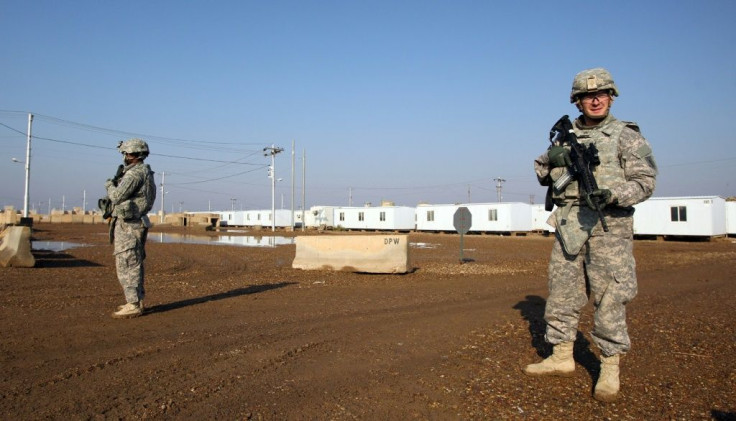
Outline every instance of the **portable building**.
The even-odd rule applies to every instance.
[[[454,224],[454,215],[459,207],[467,207],[471,214],[471,221],[470,232],[519,232],[532,231],[532,212],[530,204],[520,203],[473,203],[471,204],[460,204],[420,205],[416,208],[417,215],[416,219],[417,231],[456,231]]]
[[[535,204],[531,205],[532,221],[532,230],[537,231],[541,231],[554,232],[555,228],[549,225],[547,221],[550,216],[552,212],[545,210],[545,204]]]
[[[219,212],[221,226],[254,227],[271,227],[271,209],[266,210],[251,210],[229,211],[223,211]],[[281,209],[277,209],[276,214],[275,227],[291,227],[292,214],[291,210]],[[294,219],[298,222],[302,219],[298,212],[294,212]]]
[[[283,209],[275,209],[275,220],[272,224],[272,211],[268,209],[266,210],[251,210],[245,211],[245,217],[244,226],[251,227],[258,227],[265,228],[273,226],[281,228],[292,226],[292,214],[291,210]],[[296,211],[294,216],[296,219]]]
[[[313,206],[304,214],[305,226],[310,228],[329,227],[334,227],[334,206]]]
[[[220,218],[220,226],[245,226],[245,211],[239,210],[233,210],[231,211],[223,211],[219,212]]]
[[[726,221],[726,231],[728,235],[736,235],[736,201],[725,201]]]
[[[698,196],[694,197],[653,197],[635,206],[634,223],[634,234],[639,235],[704,236],[721,236],[726,234],[726,203],[723,198],[716,196]]]
[[[454,223],[454,215],[459,206],[468,206],[463,204],[419,204],[416,209],[416,231],[444,232],[455,231]],[[472,228],[472,220],[471,222],[471,230]]]
[[[527,232],[532,230],[532,213],[530,203],[494,203],[468,204],[467,207],[470,211],[472,216],[471,232],[497,232],[501,233],[520,232]]]
[[[415,219],[416,209],[412,207],[394,206],[382,206],[378,207],[335,207],[333,213],[334,226],[350,230],[375,230],[398,231],[405,231],[414,230],[416,226]]]

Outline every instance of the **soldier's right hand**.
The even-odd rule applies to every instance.
[[[549,160],[549,164],[551,168],[560,167],[566,167],[571,165],[571,161],[569,151],[565,148],[561,146],[551,146],[547,153]]]

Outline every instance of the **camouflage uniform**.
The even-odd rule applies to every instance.
[[[144,299],[145,294],[143,262],[146,256],[145,251],[145,245],[149,223],[147,214],[152,208],[156,194],[153,172],[148,164],[139,162],[125,167],[123,175],[116,186],[111,182],[106,183],[107,194],[114,206],[113,220],[114,228],[114,253],[116,261],[117,277],[123,289],[127,303],[137,303]]]
[[[544,316],[547,323],[546,340],[554,345],[575,340],[581,310],[592,294],[595,307],[593,340],[605,356],[624,354],[630,349],[624,306],[636,296],[637,284],[633,251],[633,206],[647,199],[654,192],[657,170],[649,144],[640,134],[635,124],[619,121],[609,114],[601,123],[593,127],[583,127],[582,116],[574,122],[573,129],[582,145],[595,144],[599,151],[600,163],[593,172],[600,189],[609,189],[617,201],[602,210],[610,231],[604,232],[596,212],[581,203],[576,182],[571,183],[565,190],[554,197],[557,206],[548,222],[556,228],[556,239],[550,259],[548,278],[549,293]],[[535,160],[534,166],[540,185],[551,185],[566,168],[550,168],[548,155],[545,153]]]

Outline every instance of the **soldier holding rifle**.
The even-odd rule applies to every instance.
[[[549,296],[545,307],[546,341],[554,346],[552,355],[540,362],[526,366],[523,370],[528,375],[572,376],[575,370],[573,350],[581,310],[592,295],[595,313],[592,340],[600,350],[601,368],[595,387],[594,398],[609,402],[617,398],[620,386],[619,375],[620,357],[629,351],[631,345],[627,329],[625,308],[638,292],[633,253],[633,206],[649,198],[654,191],[657,169],[650,146],[635,123],[617,120],[609,111],[619,92],[609,72],[601,67],[581,71],[574,78],[570,100],[582,114],[571,125],[566,115],[553,127],[552,146],[533,163],[540,185],[548,186],[548,210],[554,210],[548,222],[557,230],[548,270]]]
[[[110,230],[115,254],[117,276],[125,294],[126,304],[122,305],[111,315],[115,318],[130,318],[140,316],[144,309],[143,302],[145,295],[143,262],[146,256],[145,247],[148,229],[151,225],[147,215],[153,206],[156,194],[153,171],[144,161],[150,155],[147,143],[140,139],[131,139],[120,143],[118,150],[122,153],[124,164],[114,178],[106,181],[107,198],[100,201],[101,205],[107,199],[107,210],[112,218]]]

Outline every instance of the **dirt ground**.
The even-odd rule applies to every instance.
[[[0,419],[207,419],[328,420],[374,419],[411,420],[560,419],[736,419],[736,238],[691,242],[636,240],[635,247],[640,294],[627,308],[633,349],[622,361],[622,387],[619,402],[604,405],[590,397],[598,372],[598,353],[588,334],[592,325],[591,305],[585,308],[575,349],[578,370],[572,379],[524,377],[520,369],[550,352],[543,339],[547,260],[554,239],[540,235],[512,236],[469,235],[464,238],[466,264],[459,263],[459,235],[410,233],[413,272],[405,275],[376,275],[291,269],[296,246],[253,247],[153,242],[159,232],[214,235],[218,233],[184,228],[153,228],[147,248],[147,314],[131,320],[114,320],[109,315],[123,299],[104,225],[36,224],[33,240],[74,242],[88,245],[57,252],[38,250],[36,268],[0,268]],[[229,235],[261,235],[254,232]]]

